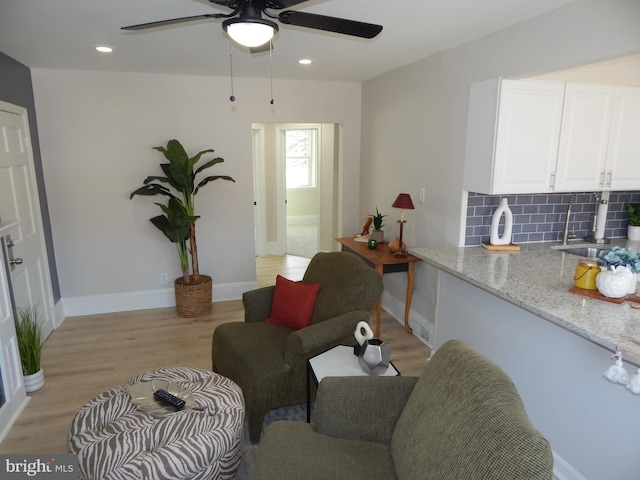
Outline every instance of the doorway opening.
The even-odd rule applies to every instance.
[[[281,255],[286,254],[310,258],[319,251],[331,251],[338,233],[340,204],[341,126],[336,124],[287,123],[262,123],[253,125],[253,148],[256,257],[272,254]]]

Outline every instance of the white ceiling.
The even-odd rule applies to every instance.
[[[0,0],[0,51],[33,69],[69,69],[145,72],[225,76],[230,72],[230,46],[219,20],[207,20],[139,32],[123,32],[119,27],[167,19],[209,13],[229,13],[229,9],[200,0]],[[274,78],[307,79],[337,81],[363,81],[433,54],[484,36],[567,4],[574,0],[400,0],[393,2],[382,0],[309,0],[290,9],[384,25],[382,33],[374,39],[368,40],[280,24],[280,31],[275,38],[271,69],[269,53],[254,54],[235,46],[231,47],[234,77],[269,77],[272,68]],[[102,44],[114,47],[113,54],[98,54],[93,47]],[[310,66],[299,66],[296,61],[304,56],[316,62]]]

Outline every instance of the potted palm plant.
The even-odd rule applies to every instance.
[[[640,204],[626,203],[627,210],[628,214],[628,229],[627,236],[629,240],[640,241]]]
[[[212,281],[210,276],[200,274],[199,270],[195,223],[199,216],[195,215],[195,197],[200,189],[211,182],[220,179],[235,182],[232,177],[225,175],[214,175],[197,179],[199,173],[225,160],[217,156],[197,166],[203,155],[214,152],[213,148],[198,152],[195,156],[189,157],[181,143],[174,139],[168,142],[166,147],[160,146],[152,148],[161,152],[169,163],[159,164],[165,176],[149,176],[143,181],[143,186],[131,193],[130,199],[137,195],[150,196],[160,195],[168,197],[168,204],[156,203],[164,214],[149,219],[170,241],[176,244],[183,276],[174,281],[177,312],[179,316],[190,318],[210,313],[212,308]]]
[[[27,392],[32,392],[41,388],[44,384],[44,375],[41,365],[42,337],[41,330],[41,323],[38,311],[37,306],[26,306],[28,307],[16,310],[15,325],[17,342],[20,356],[24,379],[25,388]]]

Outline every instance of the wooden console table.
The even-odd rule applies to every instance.
[[[382,277],[384,273],[407,272],[408,279],[405,306],[405,311],[404,322],[406,333],[413,333],[412,329],[409,325],[409,315],[415,279],[414,264],[422,260],[418,257],[408,254],[403,257],[394,256],[390,251],[386,242],[378,245],[377,249],[369,249],[366,242],[356,242],[353,237],[336,238],[341,245],[343,251],[347,251],[355,254],[362,258],[366,263],[374,268]],[[379,338],[380,332],[381,304],[381,298],[376,305],[376,323],[375,336]]]

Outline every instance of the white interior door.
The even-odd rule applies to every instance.
[[[14,261],[9,270],[9,280],[15,308],[22,308],[29,305],[37,306],[43,323],[43,338],[47,337],[55,327],[54,304],[43,230],[26,113],[25,109],[0,102],[0,221],[17,221],[14,226],[3,232],[4,238],[11,237],[11,244],[5,243],[6,250],[11,253]]]
[[[23,377],[15,331],[12,302],[10,297],[2,247],[0,250],[0,444],[28,401],[24,387]],[[0,242],[4,239],[0,231]]]

